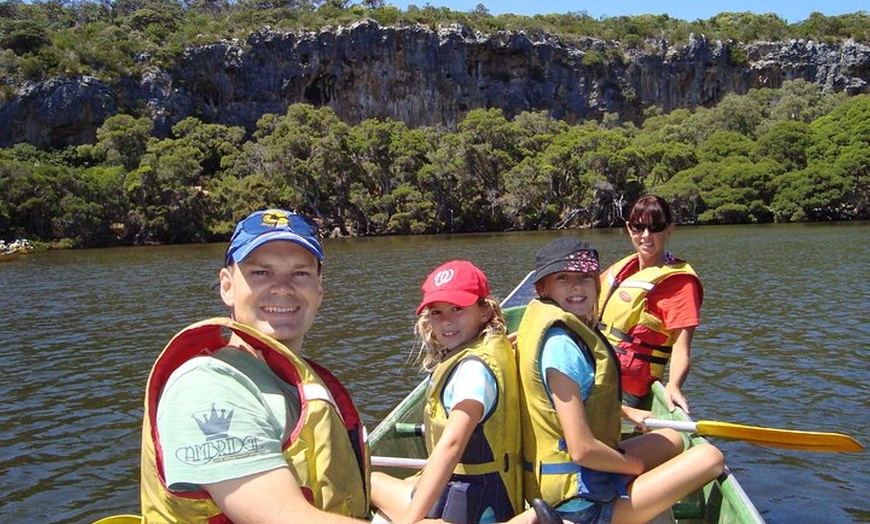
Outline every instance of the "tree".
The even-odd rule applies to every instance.
[[[119,114],[108,118],[96,132],[97,147],[104,151],[109,165],[121,165],[128,171],[134,170],[138,165],[140,159],[147,149],[154,123],[146,117],[138,118],[124,114]]]
[[[435,233],[461,231],[465,230],[465,222],[470,218],[464,214],[462,205],[466,196],[463,189],[459,187],[460,172],[465,169],[464,163],[463,146],[458,135],[454,134],[443,135],[437,143],[436,149],[429,154],[428,163],[421,167],[418,177],[418,185],[425,199],[432,203],[431,207],[419,210],[430,213],[423,220],[431,225],[429,231]]]
[[[750,139],[743,135],[734,131],[717,130],[708,136],[697,148],[697,157],[699,161],[715,162],[726,158],[735,156],[740,157],[748,157],[754,148],[754,144]]]
[[[129,243],[127,217],[129,204],[123,185],[125,173],[122,167],[97,166],[64,173],[56,183],[60,190],[60,211],[53,215],[52,226],[54,237],[66,239],[72,247],[97,247]]]
[[[4,234],[9,236],[46,239],[58,238],[53,228],[53,218],[62,211],[61,202],[62,192],[57,185],[57,181],[63,173],[62,169],[45,161],[23,162],[18,159],[2,159],[0,163],[0,191],[3,195],[4,204],[0,208],[0,225]]]
[[[470,111],[457,127],[463,148],[464,167],[459,171],[457,191],[463,194],[461,214],[469,226],[485,230],[504,226],[504,216],[500,206],[500,198],[504,190],[503,176],[523,157],[516,146],[519,133],[517,127],[505,118],[501,109],[492,109],[487,110],[477,109]]]
[[[28,19],[20,20],[0,20],[0,48],[12,50],[16,55],[35,54],[45,47],[51,45],[51,40],[43,26],[36,21]]]
[[[349,126],[340,121],[332,109],[325,107],[317,108],[303,104],[292,104],[282,117],[265,117],[257,124],[258,147],[244,150],[258,154],[257,167],[267,178],[280,181],[282,204],[291,209],[324,219],[332,217],[335,210],[338,221],[347,204],[346,192],[350,185],[344,178],[344,169],[351,166],[347,140]]]
[[[752,156],[757,159],[769,158],[781,164],[786,170],[791,171],[801,170],[807,166],[807,151],[812,144],[812,138],[809,125],[802,122],[790,121],[775,123],[763,134],[757,139]]]
[[[844,147],[833,166],[835,170],[842,172],[851,185],[848,195],[844,200],[844,205],[854,219],[866,220],[870,215],[870,148],[856,144]]]
[[[845,101],[846,97],[844,93],[823,93],[819,85],[802,80],[794,80],[792,81],[784,82],[782,87],[775,91],[776,98],[771,101],[770,114],[770,124],[782,121],[799,121],[807,124],[831,112],[836,106]]]
[[[846,205],[852,188],[849,180],[840,173],[831,171],[828,167],[814,162],[804,170],[786,173],[775,180],[777,191],[771,206],[777,221],[816,221],[839,220],[846,217]]]
[[[518,230],[533,230],[550,226],[559,221],[562,203],[558,201],[554,194],[552,181],[558,176],[557,167],[552,164],[544,154],[524,159],[507,173],[505,177],[505,191],[502,197],[502,205],[509,220]]]

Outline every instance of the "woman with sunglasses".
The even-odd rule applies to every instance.
[[[650,389],[653,382],[664,378],[665,365],[670,361],[665,389],[665,399],[670,410],[679,407],[688,412],[690,408],[681,389],[691,366],[691,344],[695,328],[699,325],[703,290],[700,280],[691,265],[666,251],[666,243],[675,227],[669,204],[658,195],[646,195],[639,198],[632,207],[626,224],[635,252],[612,265],[601,277],[602,289],[599,301],[600,328],[616,350],[621,362],[623,405],[648,410],[651,403]],[[637,423],[643,416],[631,416],[631,410],[626,410],[626,415]]]

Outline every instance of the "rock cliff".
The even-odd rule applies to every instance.
[[[354,25],[295,34],[277,33],[265,28],[242,42],[230,41],[190,48],[171,70],[148,69],[142,76],[108,84],[91,77],[60,79],[24,86],[15,98],[0,106],[0,148],[22,141],[44,147],[94,142],[96,130],[107,118],[119,112],[150,116],[155,122],[155,133],[162,138],[175,123],[193,114],[204,121],[253,129],[261,114],[285,112],[288,105],[299,102],[331,107],[342,119],[352,124],[368,118],[388,117],[414,126],[455,124],[469,109],[501,107],[509,118],[523,111],[544,110],[571,123],[616,112],[622,120],[636,120],[645,108],[655,105],[667,110],[713,105],[728,93],[742,94],[755,87],[779,87],[786,80],[803,79],[829,90],[870,94],[870,46],[852,41],[829,45],[810,41],[766,42],[749,44],[712,42],[698,35],[676,46],[662,41],[644,51],[622,49],[621,45],[590,38],[567,43],[552,36],[532,36],[519,32],[477,34],[457,25],[435,31],[420,26],[383,27],[369,20]]]

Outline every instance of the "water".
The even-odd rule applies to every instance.
[[[0,521],[28,523],[88,523],[106,515],[138,512],[138,465],[143,391],[150,365],[172,335],[190,322],[226,313],[216,292],[209,290],[222,258],[223,245],[157,247],[35,253],[0,265],[0,286],[4,307],[0,355]],[[868,279],[870,224],[679,227],[668,247],[692,261],[706,288],[701,322],[694,344],[694,365],[686,390],[695,418],[783,428],[847,433],[869,446],[867,422],[870,283]],[[598,248],[606,265],[631,251],[628,236],[618,230],[326,240],[325,303],[304,350],[343,378],[371,428],[422,378],[411,365],[413,312],[420,297],[419,285],[430,269],[451,258],[468,258],[489,274],[494,294],[502,298],[530,268],[536,249],[557,235],[581,234]],[[769,524],[869,522],[870,504],[864,494],[870,475],[869,455],[792,451],[718,440],[732,469]]]

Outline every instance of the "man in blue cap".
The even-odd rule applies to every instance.
[[[279,208],[252,213],[236,226],[219,277],[221,298],[231,311],[231,318],[212,319],[189,326],[173,338],[153,365],[146,390],[142,445],[141,502],[145,522],[233,523],[254,522],[351,522],[351,517],[364,518],[369,512],[369,477],[367,452],[361,420],[347,392],[329,372],[312,361],[297,356],[319,308],[323,293],[321,270],[324,255],[315,227],[300,215]]]

